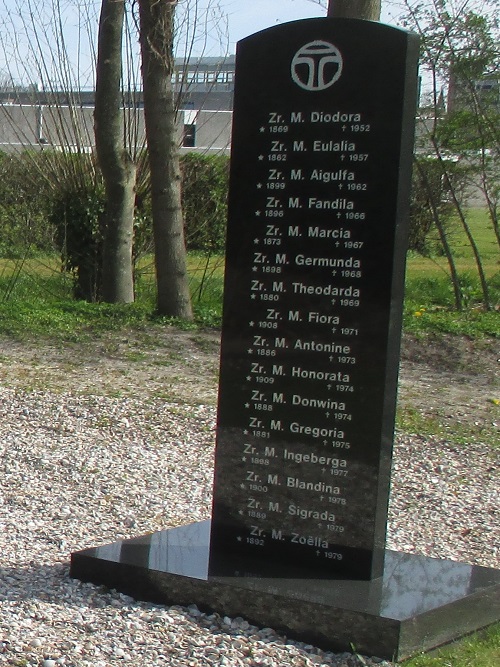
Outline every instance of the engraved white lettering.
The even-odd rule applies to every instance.
[[[311,123],[345,123],[350,122],[359,123],[361,120],[361,114],[357,113],[343,113],[339,111],[331,113],[323,112],[316,112],[311,112],[310,119]]]
[[[317,370],[312,370],[294,366],[291,369],[291,376],[300,378],[332,382],[350,383],[350,375],[342,372],[329,372]]]
[[[325,343],[314,341],[306,341],[301,339],[297,339],[294,345],[294,349],[306,351],[324,352],[342,354],[350,354],[351,350],[351,346],[333,342],[329,343]]]
[[[295,257],[295,263],[299,266],[329,267],[334,268],[350,268],[359,269],[361,266],[361,261],[353,257],[343,258],[321,257],[307,257],[304,255],[300,254]]]
[[[335,142],[334,140],[327,141],[315,140],[313,143],[313,152],[353,152],[357,149],[355,143],[344,140],[339,142]]]
[[[308,321],[319,324],[329,324],[338,325],[340,322],[340,318],[337,316],[324,314],[316,312],[308,312]]]
[[[317,536],[304,536],[297,533],[292,533],[291,540],[292,543],[297,543],[303,545],[321,547],[327,549],[329,548],[329,543],[325,540]]]
[[[291,460],[299,464],[305,463],[309,463],[336,468],[343,468],[347,467],[347,460],[328,456],[317,455],[314,452],[305,454],[301,452],[295,452],[285,449],[282,457],[286,460]]]
[[[317,427],[305,426],[297,422],[290,422],[289,428],[292,433],[296,433],[306,435],[310,435],[316,438],[321,437],[325,438],[328,437],[338,438],[340,440],[345,437],[345,432],[341,430],[334,428],[325,428]]]
[[[292,504],[288,506],[288,512],[291,516],[295,516],[302,519],[312,519],[326,521],[334,523],[336,518],[334,513],[328,512],[327,510],[323,511],[319,511],[302,508],[296,505]]]
[[[310,179],[312,181],[320,181],[325,183],[329,183],[335,181],[355,181],[355,173],[346,169],[342,169],[335,171],[325,171],[321,169],[315,169],[311,172]]]
[[[339,239],[351,239],[351,231],[347,229],[341,228],[328,228],[324,229],[318,226],[308,228],[308,236],[311,238],[331,238],[336,240]],[[291,234],[290,229],[296,229],[294,228],[289,228],[289,235],[292,236],[298,234]]]
[[[292,405],[300,405],[304,407],[308,407],[323,408],[330,410],[338,410],[342,412],[346,410],[346,404],[343,402],[334,401],[328,398],[324,399],[315,399],[302,396],[297,394],[292,394]]]
[[[358,298],[361,294],[360,290],[351,286],[343,287],[339,287],[332,285],[319,286],[315,285],[307,285],[303,283],[293,282],[292,285],[294,293],[303,294],[313,294],[327,296],[341,296]]]
[[[334,200],[322,200],[312,197],[308,199],[308,207],[309,209],[313,208],[319,210],[354,210],[354,202],[348,200],[344,198],[338,198]]]
[[[321,481],[313,482],[307,482],[296,477],[286,477],[286,483],[287,487],[310,491],[315,491],[323,493],[330,493],[334,494],[334,486]]]

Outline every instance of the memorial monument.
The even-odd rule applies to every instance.
[[[376,23],[347,19],[310,19],[271,28],[239,42],[237,53],[213,512],[212,520],[73,554],[70,575],[157,602],[196,605],[228,615],[239,615],[326,648],[347,650],[354,644],[359,652],[397,659],[438,645],[499,619],[500,574],[495,570],[387,551],[385,541],[396,396],[417,79],[418,39],[413,34]]]

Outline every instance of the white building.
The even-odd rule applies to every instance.
[[[13,90],[0,92],[0,150],[11,152],[37,147],[59,149],[63,146],[76,151],[93,151],[95,143],[93,127],[94,91],[38,91],[34,86],[26,90]],[[186,61],[178,58],[175,63],[175,72],[172,79],[177,96],[179,143],[182,151],[229,152],[231,129],[235,60],[234,55],[226,58],[208,58]],[[143,102],[141,91],[124,94],[124,123],[129,141],[139,147],[145,143]]]

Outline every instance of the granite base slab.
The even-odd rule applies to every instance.
[[[354,646],[358,652],[386,659],[400,660],[416,653],[432,649],[500,620],[500,570],[390,551],[386,551],[383,577],[370,581],[359,581],[285,568],[277,563],[259,567],[254,561],[240,562],[237,571],[227,557],[212,557],[209,570],[210,521],[205,521],[74,553],[71,558],[70,576],[114,589],[140,600],[163,604],[196,605],[203,611],[214,611],[231,617],[240,616],[259,626],[270,626],[290,637],[333,651],[350,650]]]

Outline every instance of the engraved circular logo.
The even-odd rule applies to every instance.
[[[343,60],[340,52],[333,44],[321,40],[317,40],[309,43],[300,48],[292,59],[291,68],[291,73],[293,81],[302,88],[309,91],[319,91],[327,89],[335,83],[341,76],[343,65]]]

